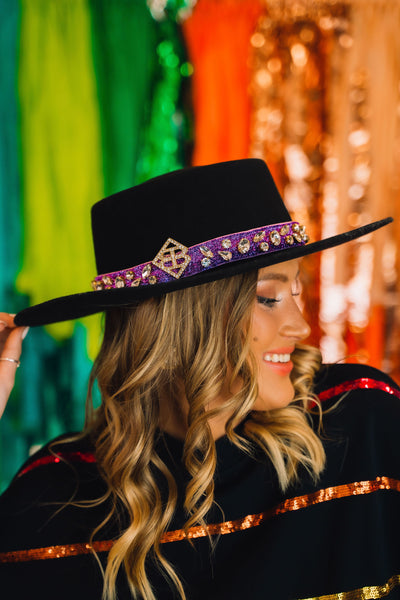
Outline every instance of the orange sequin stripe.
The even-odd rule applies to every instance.
[[[362,599],[365,600],[380,599],[387,595],[398,585],[400,585],[400,575],[393,575],[385,584],[376,586],[368,586],[351,591],[308,598],[301,600],[358,600]]]
[[[98,541],[91,544],[87,543],[82,543],[52,546],[27,550],[23,550],[0,553],[0,563],[9,562],[24,562],[38,560],[61,558],[69,557],[92,553],[93,551],[100,552],[106,552],[110,550],[113,544],[113,540],[109,540],[105,541]]]
[[[287,512],[294,511],[332,500],[352,496],[369,494],[381,490],[391,490],[400,492],[400,481],[392,478],[384,477],[378,477],[374,480],[356,482],[322,489],[307,495],[300,496],[285,500],[272,509],[261,513],[249,515],[242,518],[215,524],[210,524],[206,527],[200,526],[191,527],[187,532],[181,529],[165,532],[161,538],[161,543],[167,543],[190,539],[205,537],[209,535],[224,535],[249,529],[258,526],[270,518]],[[25,550],[13,551],[0,553],[0,562],[18,562],[76,556],[82,554],[89,554],[93,550],[97,552],[108,552],[112,545],[112,540],[95,542],[91,544],[75,544],[55,546]]]

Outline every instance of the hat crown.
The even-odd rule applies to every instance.
[[[99,274],[125,269],[152,260],[169,237],[188,247],[214,238],[267,225],[285,222],[291,219],[265,163],[259,159],[245,159],[211,165],[188,168],[163,175],[108,197],[95,204],[92,209],[92,227],[97,269]]]

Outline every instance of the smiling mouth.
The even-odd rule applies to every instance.
[[[266,362],[271,362],[276,364],[278,363],[282,363],[284,364],[289,362],[290,360],[290,354],[287,353],[283,354],[271,353],[273,354],[267,354],[263,356],[263,360]]]

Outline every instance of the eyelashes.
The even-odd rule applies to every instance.
[[[270,297],[266,297],[257,295],[257,302],[262,305],[271,308],[275,306],[279,303],[280,303],[282,299],[280,298]],[[293,297],[300,296],[301,292],[299,291],[297,292],[292,292],[291,295]]]
[[[258,303],[271,308],[272,307],[281,301],[280,299],[274,298],[269,297],[257,296],[257,301]]]

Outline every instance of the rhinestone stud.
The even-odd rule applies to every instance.
[[[214,254],[213,253],[208,247],[204,246],[200,246],[200,251],[202,254],[204,256],[208,258],[213,258]]]
[[[206,257],[202,259],[201,263],[203,267],[209,267],[211,263],[211,260],[207,257]]]
[[[95,291],[99,291],[103,289],[103,283],[101,281],[97,280],[96,280],[92,282],[92,286]]]
[[[302,242],[303,240],[303,239],[302,235],[298,232],[293,231],[293,238],[298,242]]]
[[[281,236],[285,236],[289,233],[290,229],[288,225],[284,225],[280,230],[280,232],[279,232]]]
[[[117,276],[115,280],[115,286],[116,288],[120,288],[125,287],[125,281],[123,277],[121,276]]]
[[[224,239],[221,244],[224,249],[228,249],[230,248],[232,244],[230,239]]]
[[[265,230],[254,235],[253,240],[253,242],[257,243],[262,241],[265,237],[266,233],[265,232]]]
[[[157,283],[157,279],[156,276],[152,275],[151,277],[150,275],[148,279],[149,283],[149,284],[153,285]]]
[[[134,280],[133,279],[131,286],[134,287],[138,287],[140,285],[141,281],[141,280],[142,279],[138,278]]]
[[[129,270],[125,272],[125,279],[129,281],[133,280],[135,278],[135,274],[134,272]]]
[[[293,245],[294,241],[294,239],[292,235],[287,235],[285,238],[285,240],[286,244],[291,245]]]
[[[108,288],[112,286],[112,279],[108,276],[104,276],[102,279],[102,281],[105,287]]]
[[[238,251],[242,254],[246,254],[250,249],[250,242],[247,238],[243,238],[239,241],[238,246]]]
[[[267,252],[269,249],[269,244],[266,242],[262,242],[259,247],[263,252]]]
[[[228,261],[232,259],[232,253],[229,251],[218,251],[218,254],[226,261]]]
[[[300,225],[298,223],[294,223],[292,226],[292,232],[295,233],[300,233]]]
[[[274,230],[270,232],[270,240],[273,245],[278,246],[281,242],[281,237],[278,231]]]
[[[151,266],[152,265],[148,264],[143,268],[142,273],[142,278],[148,278],[151,272]]]

